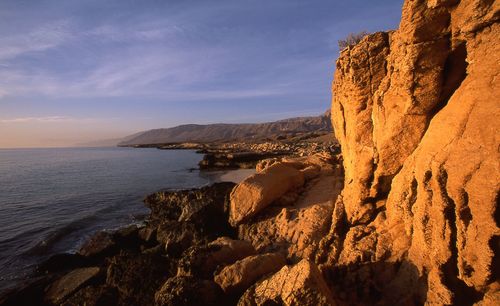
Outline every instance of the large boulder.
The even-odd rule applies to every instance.
[[[230,223],[235,226],[247,220],[261,211],[290,190],[301,187],[304,183],[304,174],[299,170],[289,165],[282,163],[277,163],[267,168],[261,172],[255,174],[246,179],[235,187],[231,193],[230,202]]]
[[[307,181],[302,189],[286,194],[277,201],[282,207],[271,206],[250,221],[239,225],[238,234],[240,239],[251,241],[258,251],[269,251],[282,250],[287,253],[287,257],[292,259],[305,258],[313,260],[320,248],[320,243],[329,232],[332,221],[331,217],[334,207],[335,200],[342,189],[343,181],[340,166],[334,167],[330,164],[326,165],[321,164],[318,176]],[[299,160],[299,159],[288,160],[284,162],[299,164],[305,169],[316,168],[320,161],[310,166],[311,158]]]
[[[261,254],[247,257],[231,265],[227,266],[219,273],[214,278],[215,282],[227,293],[241,293],[262,277],[270,273],[276,272],[286,264],[286,259],[281,253],[269,253],[267,254]]]

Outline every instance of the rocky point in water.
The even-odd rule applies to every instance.
[[[341,154],[325,152],[300,156],[282,156],[258,162],[257,173],[238,184],[223,183],[194,190],[157,193],[148,197],[146,202],[152,214],[145,226],[126,228],[114,233],[103,233],[91,240],[75,255],[61,254],[41,265],[31,281],[2,298],[2,305],[420,305],[500,305],[499,269],[500,237],[498,204],[500,187],[499,122],[500,23],[500,0],[405,0],[399,30],[372,34],[342,51],[337,62],[333,84],[332,119],[336,137],[341,145]]]

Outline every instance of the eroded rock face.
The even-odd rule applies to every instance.
[[[312,263],[306,260],[304,260],[293,266],[286,266],[276,273],[268,278],[258,283],[246,291],[237,304],[241,306],[260,305],[326,305],[337,305],[329,289],[317,267]]]
[[[345,225],[338,227],[334,218],[330,232],[323,242],[331,248],[325,266],[333,266],[332,281],[339,281],[337,271],[348,268],[350,277],[356,274],[361,288],[373,286],[380,295],[394,302],[409,300],[434,304],[469,304],[496,296],[492,285],[499,277],[499,237],[498,196],[500,188],[499,121],[500,110],[499,97],[500,48],[498,42],[500,34],[500,0],[429,1],[406,0],[399,29],[390,33],[376,33],[364,38],[359,44],[343,51],[338,61],[333,84],[332,117],[336,136],[342,147],[345,175],[345,185],[339,205],[345,208]],[[377,264],[400,263],[391,267],[392,275],[384,280],[366,276],[375,273]],[[410,295],[394,294],[405,290]]]

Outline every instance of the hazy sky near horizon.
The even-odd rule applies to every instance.
[[[399,22],[403,0],[299,0],[137,1],[127,0],[49,1],[1,0],[0,5],[0,147],[25,147],[68,146],[93,140],[122,137],[145,129],[167,127],[188,123],[241,122],[259,122],[322,113],[329,107],[331,82],[338,53],[337,40],[351,32],[395,29]]]

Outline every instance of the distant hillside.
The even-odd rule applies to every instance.
[[[301,117],[282,120],[273,122],[252,124],[215,124],[201,125],[193,124],[183,125],[171,128],[155,129],[136,134],[129,136],[117,145],[124,146],[168,143],[195,142],[208,142],[223,141],[244,140],[248,141],[275,137],[300,133],[328,131],[332,130],[329,110],[326,113],[320,116],[310,117]]]

